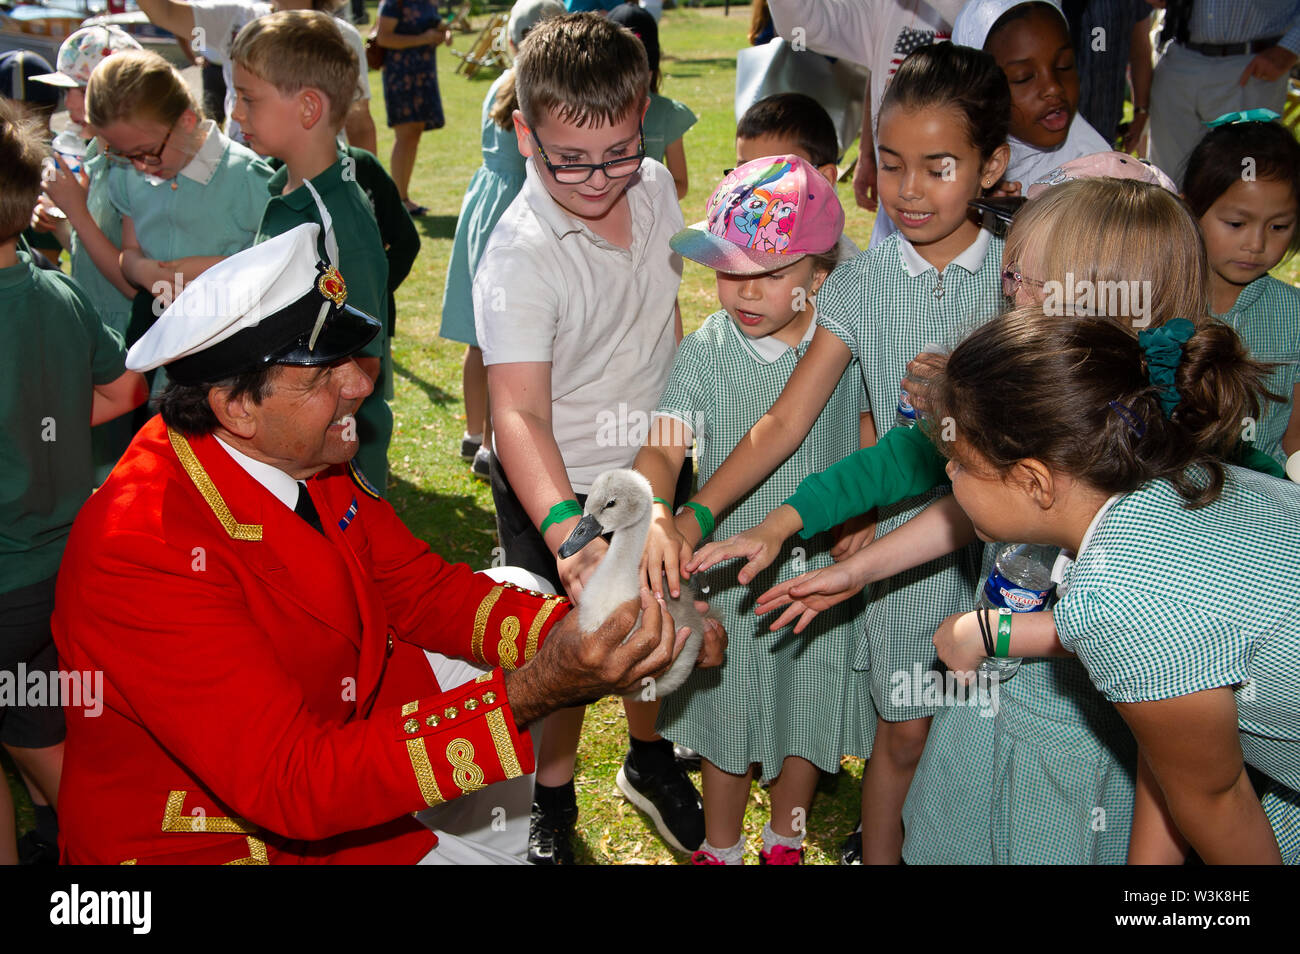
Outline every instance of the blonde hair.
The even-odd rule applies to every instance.
[[[1005,245],[1006,261],[1019,264],[1029,256],[1036,274],[1028,276],[1035,282],[1054,282],[1097,289],[1095,314],[1117,319],[1134,334],[1143,327],[1156,327],[1177,316],[1198,321],[1208,314],[1208,263],[1197,223],[1181,200],[1160,186],[1131,180],[1097,178],[1071,181],[1054,187],[1026,205],[1017,216]],[[1130,306],[1111,315],[1099,289],[1122,282],[1140,291],[1147,313],[1138,314],[1128,293],[1117,298]]]
[[[614,125],[642,107],[648,96],[650,74],[644,46],[632,33],[609,22],[602,14],[581,13],[547,18],[532,28],[519,50],[515,70],[517,96],[525,121],[534,127],[552,112],[561,122],[571,122],[581,128],[591,125]]]
[[[283,95],[293,95],[306,88],[319,90],[329,100],[329,120],[334,131],[341,127],[353,102],[359,69],[356,57],[330,14],[312,10],[284,10],[251,20],[238,34],[230,52],[230,60],[273,86]]]
[[[42,164],[47,152],[40,130],[42,125],[38,119],[25,117],[16,102],[0,98],[0,242],[9,242],[18,236],[28,225],[41,190]]]
[[[516,88],[514,68],[507,70],[494,98],[493,103],[489,111],[489,117],[499,128],[509,131],[513,125],[513,110],[520,108]]]
[[[106,58],[91,74],[85,93],[85,113],[91,125],[102,128],[117,122],[150,119],[171,127],[189,109],[202,118],[202,111],[181,74],[161,56],[152,52],[127,50]]]

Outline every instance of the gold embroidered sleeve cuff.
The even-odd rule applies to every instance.
[[[427,804],[433,806],[500,781],[533,772],[533,749],[529,734],[517,731],[503,685],[503,670],[497,669],[471,682],[431,699],[413,701],[402,706],[394,728],[396,741],[405,746],[417,784]]]

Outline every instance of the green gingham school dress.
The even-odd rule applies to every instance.
[[[931,343],[953,346],[971,330],[994,316],[1002,306],[1000,278],[1003,241],[982,230],[976,242],[946,267],[941,277],[931,265],[914,276],[905,263],[920,258],[897,232],[874,248],[834,269],[818,296],[818,323],[846,343],[861,367],[878,438],[894,424],[901,383],[907,363]],[[938,708],[923,692],[926,671],[943,671],[932,645],[933,633],[945,617],[971,608],[971,594],[978,583],[980,549],[975,544],[871,586],[865,619],[867,636],[854,668],[870,668],[873,700],[881,717],[892,722],[932,716]],[[915,499],[879,509],[878,537],[898,527],[951,488],[945,485]]]
[[[1120,499],[1102,519],[1072,568],[1069,591],[1055,609],[1060,642],[1083,662],[1095,686],[1112,702],[1154,701],[1226,686],[1234,687],[1244,761],[1272,780],[1261,796],[1286,863],[1300,862],[1300,616],[1300,486],[1230,466],[1223,494],[1215,503],[1191,511],[1167,481],[1155,481]]]
[[[1300,290],[1265,274],[1246,286],[1229,312],[1219,317],[1235,329],[1253,357],[1261,361],[1280,365],[1266,380],[1267,389],[1282,396],[1283,402],[1264,402],[1254,433],[1254,447],[1284,464],[1287,456],[1280,444],[1290,419],[1295,385],[1300,378]]]
[[[754,598],[775,583],[830,564],[831,535],[823,532],[809,540],[788,540],[777,560],[746,587],[736,581],[739,564],[732,560],[691,577],[723,620],[729,636],[726,663],[720,668],[696,670],[682,687],[662,701],[657,728],[665,737],[690,746],[723,771],[741,775],[757,762],[766,781],[779,774],[785,756],[799,756],[830,772],[838,771],[842,755],[870,756],[876,721],[867,675],[850,668],[860,640],[861,596],[819,614],[803,633],[767,631],[772,618],[753,615]],[[701,484],[708,479],[781,393],[808,341],[768,362],[722,310],[683,340],[656,412],[684,422],[694,435]],[[790,495],[803,477],[826,467],[855,450],[860,442],[859,418],[865,407],[858,368],[850,364],[804,442],[773,474],[720,519],[713,535],[718,540],[753,527]]]
[[[1114,709],[1092,685],[1082,665],[1075,658],[1025,658],[1012,680],[999,683],[995,706],[948,705],[935,715],[903,812],[906,837],[902,854],[908,864],[1123,864],[1126,860],[1131,821],[1136,749],[1131,734]],[[987,578],[1001,543],[985,544],[981,578]]]

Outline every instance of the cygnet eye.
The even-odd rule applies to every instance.
[[[604,509],[607,509],[616,505],[617,501],[612,497],[605,505]]]

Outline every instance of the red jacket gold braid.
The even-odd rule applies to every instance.
[[[532,740],[516,730],[501,672],[527,661],[569,608],[568,601],[499,584],[436,556],[346,466],[330,468],[307,483],[325,529],[324,538],[247,474],[211,437],[186,439],[153,418],[75,520],[59,576],[53,631],[64,670],[103,671],[103,713],[71,706],[59,804],[62,858],[71,863],[176,863],[415,862],[437,840],[409,814],[533,769]],[[498,667],[472,683],[440,692],[421,649]]]

